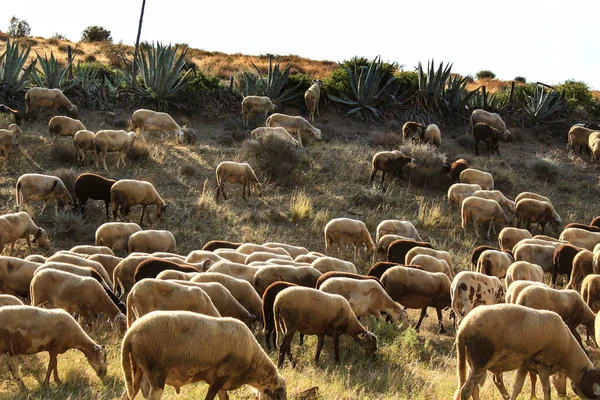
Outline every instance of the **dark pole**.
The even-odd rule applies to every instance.
[[[139,25],[137,36],[134,53],[132,75],[135,82],[135,80],[137,69],[137,62],[136,64],[139,45],[142,26],[143,22],[143,18],[146,0],[142,0],[142,7],[140,16]]]

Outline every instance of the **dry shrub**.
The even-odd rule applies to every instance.
[[[181,138],[181,142],[185,144],[189,144],[191,145],[195,143],[196,143],[197,137],[197,136],[195,132],[190,126],[186,125],[184,125],[181,129],[183,132],[183,137]]]
[[[190,177],[194,177],[200,175],[200,170],[198,166],[198,164],[192,162],[189,162],[182,164],[179,169],[179,174],[183,176]]]
[[[369,138],[370,144],[390,149],[394,148],[402,144],[402,136],[392,131],[388,131],[384,132],[380,131],[375,131],[377,132],[372,133]]]
[[[304,156],[304,149],[296,147],[289,141],[275,134],[267,134],[244,141],[242,148],[242,152],[247,159],[251,160],[251,164],[259,171],[265,172],[271,178],[275,181],[282,183],[289,182],[290,176],[298,166],[302,163]]]
[[[131,148],[127,151],[127,158],[133,161],[138,162],[142,162],[147,161],[150,157],[150,150],[149,146],[146,142],[136,141]]]
[[[52,229],[51,236],[63,239],[75,239],[82,241],[82,239],[90,235],[90,232],[94,232],[94,230],[90,225],[90,223],[86,224],[81,215],[76,214],[69,210],[61,210],[51,219]]]
[[[311,224],[311,228],[316,232],[323,232],[325,226],[329,221],[331,218],[330,213],[329,215],[329,210],[325,209],[326,210],[319,210],[315,215],[313,220]]]
[[[540,157],[531,160],[527,163],[527,167],[535,174],[538,179],[545,181],[552,182],[556,182],[559,175],[560,168],[560,164],[558,160],[551,157],[544,156]]]
[[[74,191],[75,181],[78,176],[78,172],[73,169],[69,168],[60,168],[50,172],[49,174],[57,177],[61,179],[65,185],[71,196],[74,196]]]
[[[75,161],[75,151],[73,146],[71,143],[67,144],[66,142],[57,141],[52,147],[51,152],[51,159],[56,162],[61,164],[74,163]]]
[[[290,200],[290,214],[292,222],[297,223],[303,220],[308,219],[312,215],[313,209],[312,201],[310,197],[308,197],[304,191],[294,191]]]
[[[475,144],[474,138],[470,135],[463,135],[456,138],[456,142],[462,147],[473,151]]]

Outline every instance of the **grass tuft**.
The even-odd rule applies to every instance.
[[[295,146],[287,140],[275,134],[267,134],[258,137],[252,138],[243,142],[242,147],[242,152],[247,158],[251,160],[251,164],[259,170],[266,173],[273,180],[279,183],[290,183],[290,179],[292,174],[302,162],[304,157],[304,150]]]
[[[150,145],[146,142],[136,141],[132,147],[128,150],[127,154],[127,158],[135,162],[142,162],[146,161],[150,159]]]
[[[74,164],[75,160],[75,151],[72,143],[67,143],[59,140],[52,146],[51,155],[52,161],[59,163],[62,165],[67,164]]]
[[[537,178],[543,181],[552,182],[556,182],[560,174],[560,162],[556,159],[551,157],[545,156],[537,156],[537,158],[531,160],[527,163],[527,167],[532,170]]]
[[[292,222],[297,223],[303,220],[311,218],[313,211],[312,199],[306,195],[305,191],[294,191],[290,200],[290,215]]]

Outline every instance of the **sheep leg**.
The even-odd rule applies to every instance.
[[[504,384],[503,377],[502,373],[498,374],[493,374],[493,381],[497,388],[500,392],[503,398],[503,399],[508,400],[510,396]]]
[[[478,157],[479,155],[479,148],[478,150],[479,141],[477,140],[475,140],[475,153]]]
[[[338,333],[334,333],[333,337],[334,353],[335,361],[338,365],[340,361],[339,350],[339,335]]]
[[[314,361],[317,364],[323,347],[324,341],[324,335],[318,335],[318,342],[315,356]]]
[[[586,354],[587,356],[588,354],[588,353],[585,349],[582,342],[581,337],[577,331],[575,327],[569,327],[570,330],[573,335],[574,336],[581,347]]]
[[[21,378],[19,371],[18,358],[15,354],[15,356],[9,356],[8,359],[9,369],[13,377],[18,384],[20,389],[20,391],[25,392],[28,390]]]
[[[377,169],[376,168],[372,168],[370,175],[370,184],[372,184],[374,179],[377,172]]]
[[[246,190],[246,186],[247,186],[245,182],[243,185],[242,195],[242,199],[246,199],[245,194]]]
[[[32,252],[32,248],[30,236],[28,235],[27,234],[26,240],[30,254]],[[12,253],[12,248],[11,251]]]
[[[490,237],[491,231],[494,224],[493,220],[491,220],[489,224],[487,235],[487,238],[489,241]]]
[[[544,400],[550,400],[551,398],[550,374],[548,368],[540,366],[538,370],[538,376],[539,374],[541,385],[542,383],[542,388],[544,396]]]
[[[43,384],[43,386],[47,386],[49,384],[50,376],[54,369],[57,361],[57,355],[58,355],[56,351],[50,351],[49,354],[50,355],[49,360],[48,368]],[[57,381],[58,376],[56,373],[54,377],[55,381],[55,382],[60,383],[60,380]]]
[[[41,214],[43,214],[45,209],[47,205],[46,199],[45,201],[44,199],[43,204],[41,211]]]
[[[516,399],[518,395],[522,390],[524,383],[524,381],[526,377],[528,372],[527,368],[523,367],[520,367],[517,371],[517,372],[513,389],[510,399],[512,400],[516,400]]]
[[[546,223],[541,222],[543,223],[539,223],[539,224],[541,228],[541,232],[542,236],[544,234],[545,224]]]
[[[143,223],[144,215],[146,209],[146,205],[143,205],[142,210],[140,221],[140,225],[144,224]]]
[[[11,256],[13,252],[15,244],[16,244],[16,241],[11,243],[10,244],[9,256]]]
[[[279,347],[278,368],[281,368],[285,359],[285,355],[287,354],[290,361],[294,366],[295,364],[292,359],[291,352],[291,342],[293,338],[294,333],[287,332],[282,342]]]
[[[223,184],[220,185],[221,192],[223,195],[223,197],[226,201],[227,199],[227,198],[224,188]]]
[[[151,386],[148,397],[148,400],[159,400],[161,399],[164,388],[157,387]]]
[[[427,307],[425,307],[421,310],[421,314],[419,319],[417,323],[414,328],[417,332],[418,330],[419,332],[420,326],[423,320],[426,315],[427,309]]]
[[[108,171],[108,169],[106,163],[106,157],[107,153],[105,152],[104,151],[102,159],[103,165],[104,170]]]
[[[531,371],[529,373],[530,380],[531,392],[530,398],[531,400],[536,398],[535,391],[536,384],[537,382],[537,375],[535,372]],[[566,396],[566,391],[563,396],[567,397]]]
[[[300,346],[303,346],[304,342],[304,334],[302,333],[300,333],[299,338],[299,342]]]
[[[222,397],[220,392],[227,392],[221,390],[222,388],[229,378],[229,376],[220,376],[215,379],[209,386],[205,400],[213,400],[218,393],[219,395],[220,400]]]
[[[484,380],[487,371],[485,369],[476,371],[472,369],[467,379],[463,385],[460,389],[460,400],[469,400],[469,397],[472,396],[473,400],[479,400],[479,385],[480,381]]]
[[[124,167],[125,165],[126,167],[125,156],[126,158],[126,153],[122,151],[121,153],[120,151],[121,159]]]
[[[442,312],[441,308],[436,308],[438,319],[440,330],[439,328],[439,333],[442,334],[446,332],[443,326],[442,316]]]
[[[111,219],[110,218],[109,213],[109,201],[105,201],[105,205],[106,211],[107,220]],[[82,204],[82,213],[85,219],[85,204]]]

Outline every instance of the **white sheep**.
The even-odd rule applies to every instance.
[[[43,109],[50,109],[54,112],[56,112],[60,109],[66,109],[67,112],[73,116],[77,116],[77,107],[70,102],[60,89],[50,89],[38,87],[35,87],[28,90],[25,95],[26,115],[38,108]]]
[[[174,138],[177,139],[183,137],[183,131],[169,114],[162,112],[158,112],[146,109],[137,109],[132,115],[127,124],[127,130],[136,132],[141,137],[143,137],[150,133],[160,132],[162,140],[164,132],[168,135],[172,133]]]
[[[544,271],[541,266],[525,261],[517,261],[512,263],[509,267],[506,272],[505,278],[506,286],[508,287],[515,281],[522,280],[539,282],[544,283]]]
[[[511,227],[504,227],[500,232],[498,236],[498,240],[499,246],[501,250],[506,251],[504,250],[512,251],[517,243],[524,239],[532,238],[531,234],[528,230]]]
[[[356,274],[357,272],[356,266],[353,263],[336,258],[332,257],[320,257],[312,262],[310,266],[323,274],[327,272],[334,271],[348,272]]]
[[[173,234],[167,230],[143,230],[132,234],[129,238],[128,243],[128,253],[137,252],[153,253],[156,252],[174,252],[176,248],[176,240]]]
[[[95,233],[95,246],[105,246],[111,249],[114,253],[125,250],[126,252],[128,249],[128,242],[131,235],[142,230],[142,229],[139,225],[134,223],[114,222],[104,223],[98,227]]]
[[[254,288],[249,282],[226,275],[226,274],[205,272],[193,275],[189,281],[196,282],[214,282],[219,283],[225,287],[242,306],[256,316],[261,316],[262,301]]]
[[[250,264],[253,262],[265,262],[271,259],[280,259],[286,261],[293,261],[293,257],[286,255],[281,255],[269,252],[254,252],[247,256],[244,262],[246,264]]]
[[[242,118],[244,126],[248,126],[251,115],[255,113],[262,113],[265,117],[262,119],[267,119],[267,115],[275,110],[276,106],[277,105],[273,104],[270,98],[265,96],[245,96],[241,103],[242,109]]]
[[[511,213],[515,214],[515,202],[505,197],[501,191],[497,190],[477,190],[472,195],[473,197],[477,197],[489,199],[497,201],[500,205],[506,207]]]
[[[425,130],[424,137],[424,143],[429,144],[431,144],[437,147],[441,146],[441,134],[440,130],[438,126],[434,124],[429,124]]]
[[[380,238],[385,235],[392,234],[414,239],[418,241],[423,241],[419,235],[417,230],[414,226],[410,221],[392,220],[385,220],[380,222],[376,230],[376,242],[379,242]]]
[[[434,256],[426,254],[418,254],[412,257],[410,265],[414,265],[421,266],[425,271],[430,272],[441,272],[447,275],[451,281],[454,277],[453,272],[447,262]]]
[[[77,253],[85,255],[93,255],[100,254],[114,256],[113,251],[109,247],[105,246],[83,245],[75,246],[68,251],[72,252]]]
[[[201,262],[207,259],[211,260],[215,263],[225,259],[210,251],[202,250],[194,250],[187,255],[185,261],[189,263]]]
[[[237,247],[236,251],[237,251],[243,254],[249,255],[255,252],[268,252],[276,254],[291,256],[289,252],[282,247],[275,246],[275,247],[271,246],[261,245],[253,243],[244,243]]]
[[[480,185],[481,189],[486,190],[494,190],[494,181],[493,176],[489,173],[472,168],[467,168],[460,173],[459,179],[461,183],[474,184]]]
[[[250,135],[251,137],[274,136],[281,138],[287,141],[291,144],[296,147],[302,147],[301,143],[290,134],[285,128],[281,127],[258,127],[252,131]]]
[[[16,144],[16,140],[17,134],[21,134],[23,133],[19,126],[15,124],[10,124],[8,129],[0,129],[0,151],[3,155],[5,160],[5,169],[8,165],[8,152],[11,147]]]
[[[313,136],[318,140],[322,140],[322,135],[321,130],[313,126],[301,116],[292,116],[276,113],[268,117],[266,121],[266,127],[283,127],[292,135],[296,135],[299,143],[302,147],[302,135],[307,134]]]
[[[445,251],[435,250],[430,248],[418,246],[411,249],[406,253],[405,260],[405,264],[409,265],[413,264],[412,261],[417,255],[423,254],[435,257],[437,259],[443,260],[447,263],[449,267],[451,272],[453,273],[453,265],[452,258],[449,252]]]
[[[217,255],[220,259],[228,260],[236,263],[245,264],[246,262],[247,255],[232,249],[216,249],[213,254]],[[219,261],[218,259],[214,261]]]
[[[101,264],[106,272],[111,277],[113,276],[113,272],[116,267],[123,258],[106,254],[93,254],[86,257],[88,260],[97,262]]]
[[[95,138],[95,133],[91,131],[87,130],[80,130],[75,133],[73,138],[73,142],[76,154],[76,165],[84,165],[85,161],[86,151],[91,151],[93,159],[95,165],[97,165],[96,155]]]
[[[553,263],[554,253],[557,247],[550,245],[546,241],[546,244],[531,244],[525,243],[517,245],[514,250],[514,257],[515,261],[526,261],[538,265],[546,272],[551,272]]]
[[[304,95],[305,103],[309,113],[310,120],[314,122],[315,114],[320,117],[319,109],[320,93],[320,89],[322,86],[322,80],[313,80],[311,85],[306,91]]]
[[[492,229],[496,234],[495,225],[498,224],[503,226],[508,224],[508,219],[501,207],[495,200],[491,200],[475,197],[468,197],[463,201],[461,209],[461,226],[465,231],[470,221],[473,221],[473,227],[476,235],[479,239],[478,224],[483,223],[488,223],[489,225],[487,235],[489,240]]]
[[[577,228],[567,228],[559,235],[559,240],[566,241],[575,246],[581,247],[586,249],[592,251],[599,242],[600,244],[600,233],[596,232],[591,232],[583,229]]]
[[[162,199],[152,184],[149,182],[130,179],[121,179],[114,184],[111,189],[111,207],[113,211],[113,217],[116,221],[119,209],[121,214],[125,219],[129,213],[130,206],[142,205],[142,211],[140,220],[140,224],[142,224],[146,207],[153,204],[156,208],[156,221],[160,218],[161,214],[167,210],[167,203]],[[152,223],[148,212],[147,217],[150,224]]]
[[[121,161],[125,167],[125,158],[129,149],[133,146],[134,140],[139,136],[134,132],[127,132],[123,130],[99,130],[94,137],[95,155],[95,164],[96,168],[99,168],[99,160],[101,159],[104,170],[108,171],[106,163],[106,156],[108,152],[118,152],[117,162],[116,166],[118,169]]]
[[[20,239],[26,239],[30,254],[32,250],[31,242],[37,243],[41,246],[47,245],[49,241],[48,236],[45,230],[37,226],[26,212],[17,212],[19,213],[5,214],[0,217],[0,254],[6,245],[6,244],[10,244],[9,256],[12,254],[16,241]],[[33,241],[31,238],[33,235]]]
[[[579,153],[581,154],[582,150],[588,148],[589,139],[590,135],[595,131],[593,130],[577,124],[574,124],[570,129],[568,133],[568,141],[567,150],[575,151],[575,146],[579,144]]]
[[[72,197],[61,179],[55,176],[38,174],[25,174],[20,176],[17,182],[15,191],[16,203],[21,212],[24,205],[30,215],[32,214],[30,207],[30,201],[43,201],[41,213],[43,214],[48,201],[55,201],[55,210],[58,214],[58,200],[71,207],[74,203]]]
[[[357,251],[364,244],[366,248],[366,257],[369,258],[374,255],[375,245],[364,222],[347,218],[337,218],[329,221],[324,228],[326,253],[328,255],[334,243],[338,245],[338,253],[341,254],[341,249],[351,244],[354,249],[354,262],[356,262]]]
[[[252,284],[254,278],[254,274],[260,269],[260,267],[252,266],[226,261],[220,261],[211,265],[207,272],[216,272],[228,275],[236,278],[245,280]]]
[[[0,256],[0,291],[3,293],[18,296],[25,298],[29,297],[29,289],[31,281],[37,269],[41,264],[37,262],[29,261],[14,257]]]
[[[600,309],[600,275],[596,274],[590,274],[585,277],[582,283],[580,293],[583,299],[593,312],[597,314]],[[596,324],[596,332],[598,332],[598,327]],[[596,335],[596,339],[598,339],[597,334]]]
[[[77,255],[58,252],[46,259],[45,263],[55,262],[66,263],[81,267],[90,268],[97,272],[101,276],[103,281],[112,286],[112,281],[109,276],[107,271],[104,269],[103,265],[98,262],[87,259],[82,255],[78,254]]]
[[[477,191],[481,190],[481,186],[478,184],[474,184],[456,183],[451,185],[448,191],[447,195],[449,203],[451,210],[453,204],[457,204],[460,211],[463,201]]]
[[[504,301],[504,289],[502,283],[498,277],[494,276],[490,276],[480,273],[472,271],[461,271],[456,276],[452,282],[451,289],[451,299],[452,309],[454,313],[456,326],[459,326],[464,317],[475,308],[481,305],[492,305]]]
[[[125,301],[128,294],[134,284],[134,278],[135,272],[139,264],[152,257],[148,254],[144,255],[136,255],[137,253],[132,253],[117,264],[113,271],[113,288],[115,295],[117,295],[121,301]]]
[[[59,136],[69,136],[73,137],[77,132],[83,130],[87,130],[83,124],[80,120],[75,119],[65,116],[59,115],[61,116],[55,116],[51,118],[48,125],[49,127],[50,134],[52,137],[52,143],[55,143]]]
[[[467,134],[473,135],[473,127],[478,123],[484,123],[499,130],[502,134],[504,139],[510,137],[510,133],[501,117],[496,113],[492,113],[481,109],[477,109],[472,112],[467,132]]]
[[[261,184],[259,183],[255,173],[251,166],[247,163],[240,163],[228,161],[223,161],[216,167],[216,175],[217,189],[216,200],[218,201],[219,194],[222,193],[224,198],[227,199],[223,184],[227,182],[230,183],[239,183],[243,185],[242,199],[245,199],[246,186],[248,188],[248,195],[250,198],[250,187],[254,188],[257,192],[259,197],[262,195],[261,190]]]
[[[20,299],[15,296],[7,294],[0,294],[0,307],[16,305],[24,305],[24,304]]]
[[[480,256],[477,262],[477,269],[479,273],[500,278],[505,277],[507,271],[511,264],[515,261],[512,254],[505,251],[489,250],[485,250]]]
[[[285,381],[254,337],[251,331],[242,323],[231,318],[216,318],[184,311],[156,311],[136,320],[123,339],[121,361],[126,387],[122,399],[133,400],[141,387],[144,397],[152,399],[160,399],[165,384],[173,386],[178,393],[181,386],[199,381],[206,381],[209,385],[207,398],[214,398],[218,393],[220,399],[228,398],[227,391],[234,390],[247,383],[256,389],[258,399],[271,400],[283,400],[287,398]]]

